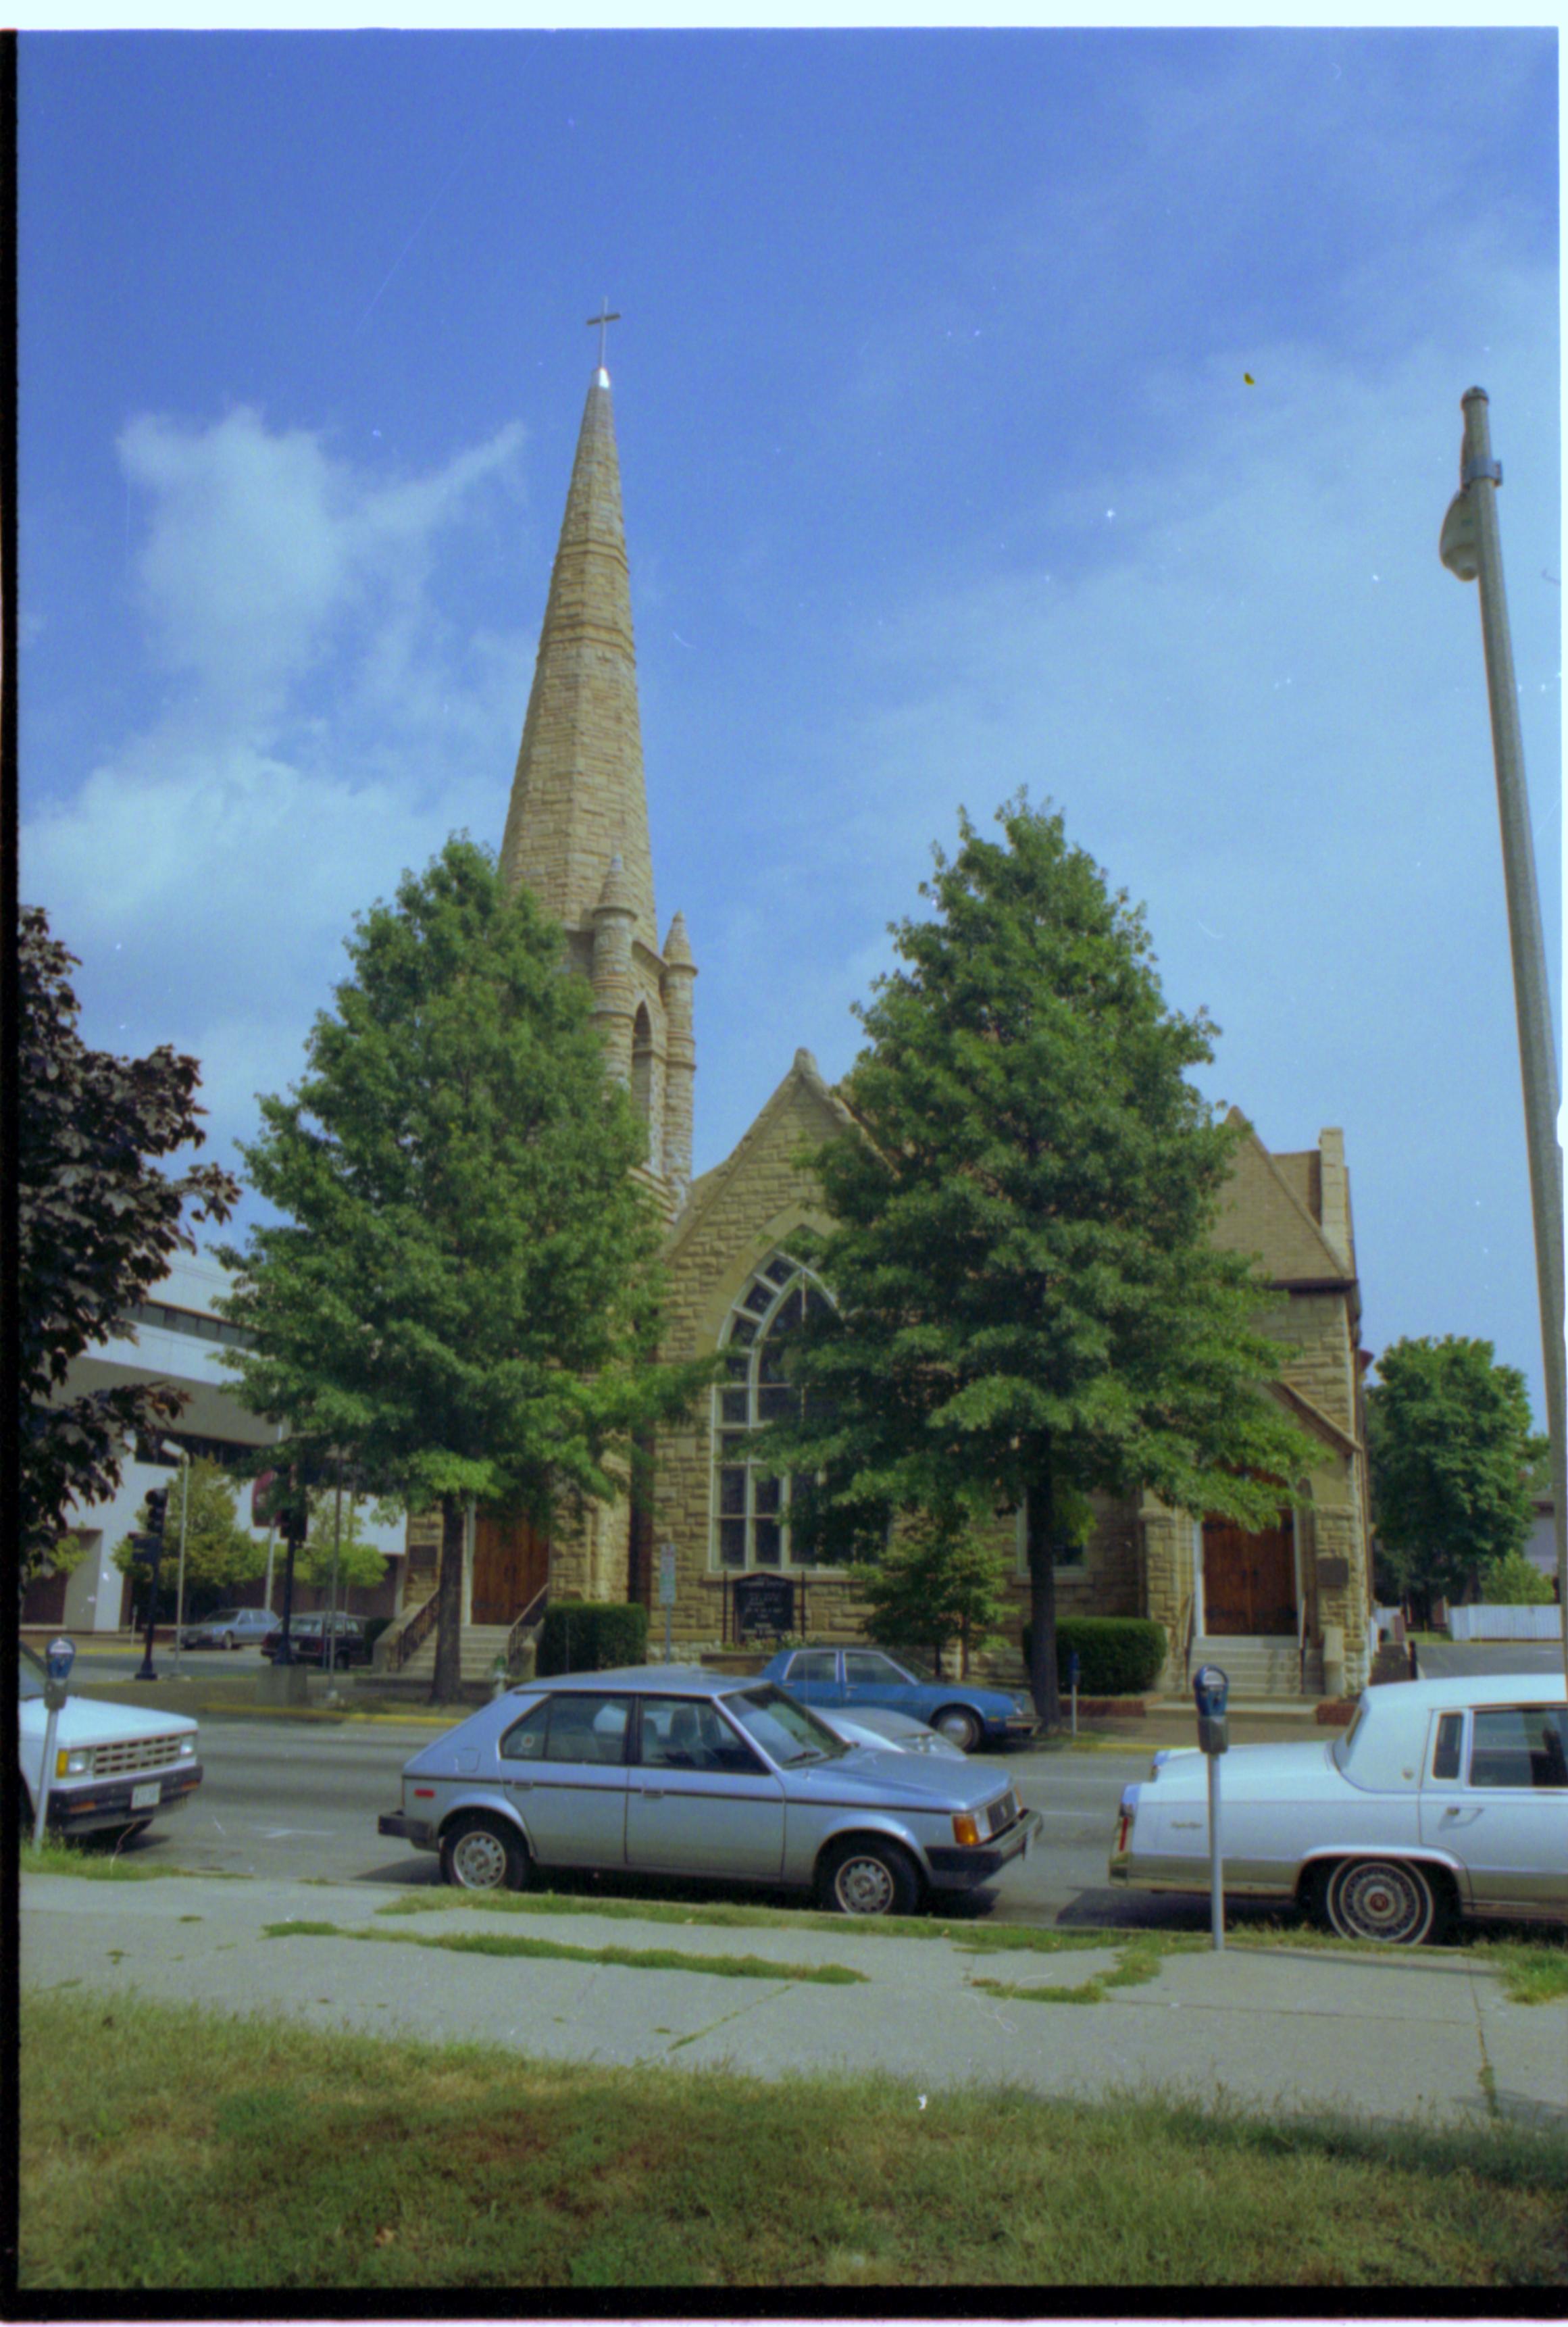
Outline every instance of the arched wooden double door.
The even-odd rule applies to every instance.
[[[1293,1526],[1288,1510],[1273,1528],[1251,1532],[1223,1518],[1208,1518],[1203,1522],[1204,1593],[1204,1631],[1207,1635],[1294,1635],[1298,1630]]]
[[[476,1625],[511,1624],[548,1581],[549,1541],[527,1519],[481,1510],[476,1514],[470,1621]]]

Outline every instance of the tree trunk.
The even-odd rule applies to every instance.
[[[1031,1594],[1030,1679],[1031,1695],[1039,1721],[1049,1728],[1060,1724],[1057,1662],[1053,1479],[1048,1469],[1030,1482],[1026,1508],[1026,1535]]]
[[[437,1588],[436,1643],[431,1700],[432,1704],[454,1704],[461,1696],[461,1630],[465,1513],[462,1497],[449,1494],[442,1501],[442,1537]]]

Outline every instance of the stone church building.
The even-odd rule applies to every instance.
[[[588,390],[501,845],[501,868],[564,926],[574,966],[589,982],[611,1071],[627,1086],[648,1132],[647,1176],[668,1219],[669,1357],[725,1351],[723,1376],[686,1428],[661,1436],[647,1508],[602,1508],[548,1542],[527,1526],[481,1511],[471,1525],[463,1590],[465,1678],[481,1677],[540,1614],[546,1595],[642,1601],[650,1608],[649,1643],[661,1643],[660,1556],[674,1547],[672,1639],[687,1657],[735,1645],[751,1577],[788,1583],[792,1630],[823,1639],[856,1637],[859,1613],[852,1586],[791,1537],[789,1481],[762,1477],[747,1461],[751,1435],[785,1397],[779,1340],[804,1305],[826,1297],[796,1258],[802,1228],[826,1225],[819,1194],[796,1158],[854,1123],[803,1048],[731,1156],[693,1182],[695,959],[681,912],[658,934],[641,743],[629,576],[610,378],[601,361]],[[1317,1448],[1308,1502],[1258,1536],[1136,1499],[1103,1505],[1094,1535],[1059,1571],[1059,1612],[1154,1616],[1171,1644],[1164,1681],[1176,1688],[1207,1650],[1225,1662],[1236,1697],[1359,1687],[1367,1675],[1370,1566],[1358,1290],[1342,1134],[1326,1129],[1314,1148],[1272,1155],[1250,1130],[1238,1152],[1218,1238],[1260,1257],[1275,1297],[1265,1323],[1291,1350],[1274,1393],[1304,1426]],[[431,1661],[436,1539],[434,1522],[411,1522],[400,1623],[385,1644],[389,1663],[415,1673]],[[1013,1547],[1019,1623],[1029,1611],[1021,1518],[997,1520]],[[985,1663],[1016,1679],[1023,1669],[1016,1631]]]

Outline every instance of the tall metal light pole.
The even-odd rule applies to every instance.
[[[1557,1135],[1558,1083],[1496,502],[1503,473],[1489,446],[1489,398],[1479,386],[1465,392],[1461,486],[1445,516],[1440,544],[1442,563],[1461,580],[1478,579],[1495,762],[1521,1061],[1551,1453],[1558,1593],[1563,1617],[1564,1669],[1568,1673],[1568,1453],[1564,1435],[1565,1388],[1563,1177]]]
[[[190,1458],[188,1449],[164,1441],[160,1449],[164,1455],[176,1457],[181,1464],[182,1500],[173,1673],[176,1678],[180,1674],[181,1646],[183,1622],[183,1597],[190,1487]]]

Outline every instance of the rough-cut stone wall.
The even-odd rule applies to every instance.
[[[798,1158],[842,1128],[842,1119],[810,1078],[793,1070],[725,1166],[697,1188],[691,1210],[677,1223],[670,1263],[671,1290],[664,1350],[674,1360],[714,1350],[733,1304],[752,1271],[778,1250],[789,1251],[802,1227],[826,1228],[819,1191]],[[677,1597],[671,1625],[672,1641],[691,1648],[722,1640],[725,1583],[713,1561],[712,1399],[705,1393],[689,1424],[663,1435],[658,1449],[653,1516],[654,1548],[673,1542],[677,1552]],[[829,1638],[846,1630],[852,1595],[845,1581],[826,1571],[805,1576],[807,1609],[812,1636]],[[655,1629],[662,1633],[662,1618],[655,1611]]]

